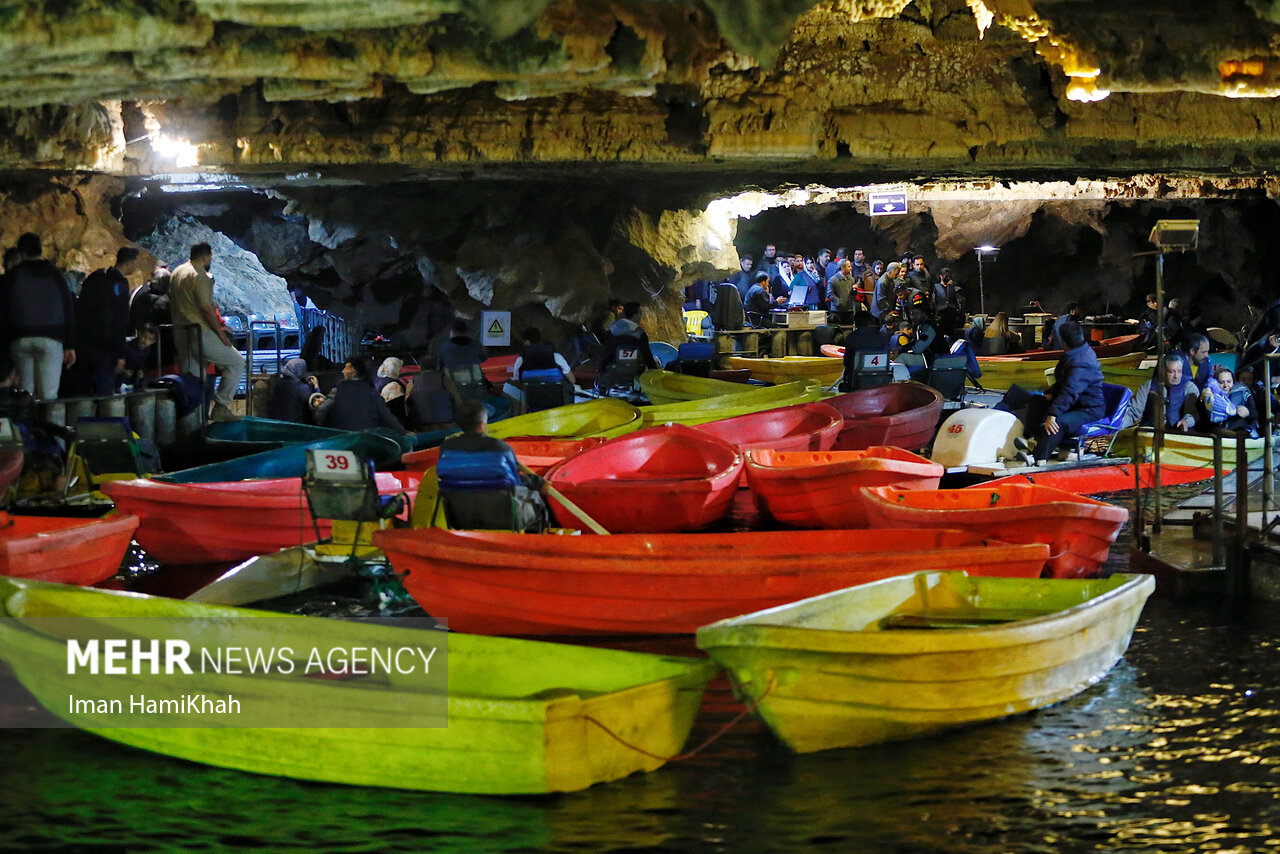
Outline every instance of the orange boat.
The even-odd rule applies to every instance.
[[[968,489],[983,489],[992,486],[1011,484],[1039,484],[1083,495],[1092,495],[1131,490],[1135,489],[1135,474],[1132,464],[1061,470],[1037,471],[1030,473],[1017,473],[968,487]],[[1210,479],[1213,475],[1213,471],[1200,466],[1179,466],[1161,464],[1161,483],[1168,486],[1192,483]],[[1141,463],[1137,481],[1144,487],[1152,486],[1154,463]]]
[[[122,512],[134,513],[141,521],[135,537],[149,555],[164,564],[193,564],[238,561],[316,540],[316,529],[298,477],[261,480],[214,483],[172,483],[143,479],[116,481],[103,484],[102,489]],[[377,484],[380,494],[416,493],[416,473],[377,473]],[[320,519],[318,526],[321,538],[329,536],[332,524]]]
[[[533,535],[490,531],[450,531],[424,528],[377,531],[372,538],[399,573],[408,573],[403,585],[422,607],[457,631],[484,634],[554,635],[688,633],[713,621],[921,568],[965,570],[973,574],[1028,578],[1038,576],[1050,552],[1044,544],[1016,545],[987,541],[970,532],[930,530],[819,530],[784,539],[776,532],[594,536]]]
[[[483,377],[496,388],[500,390],[505,383],[512,380],[514,364],[520,354],[510,354],[488,358],[481,363],[481,370]]]
[[[859,450],[882,445],[917,450],[926,446],[934,437],[943,407],[943,395],[934,388],[915,382],[895,382],[878,387],[835,396],[822,402],[835,408],[844,417],[844,425],[832,449],[837,450]]]
[[[649,428],[616,438],[555,465],[547,474],[547,481],[610,532],[671,532],[696,530],[707,527],[728,514],[743,466],[743,457],[735,447],[719,439],[681,424]],[[549,503],[561,525],[578,527],[578,519],[551,496]]]
[[[1129,515],[1128,510],[1076,494],[1045,486],[1012,484],[979,489],[908,491],[891,487],[863,488],[870,524],[884,526],[958,528],[1016,543],[1044,543],[1050,545],[1051,555],[1047,568],[1051,577],[1066,578],[1096,575]]]
[[[937,489],[945,468],[913,453],[894,447],[875,446],[861,451],[786,452],[753,450],[746,453],[746,474],[749,486],[763,508],[778,521],[799,528],[865,528],[868,523],[861,486],[894,486],[906,489]]]
[[[21,449],[12,451],[0,452],[0,503],[8,496],[9,488],[20,478],[25,464],[25,454]]]
[[[547,438],[522,438],[504,439],[514,450],[518,460],[535,473],[541,475],[556,464],[576,455],[582,451],[602,444],[606,439],[599,437],[571,439]],[[436,466],[441,448],[437,447],[404,454],[400,460],[407,470],[421,472]]]
[[[1100,358],[1124,355],[1131,353],[1139,346],[1139,334],[1130,334],[1105,339],[1092,345],[1096,356]],[[978,357],[981,365],[984,358],[1000,358],[1008,360],[1035,361],[1056,361],[1062,358],[1065,351],[1061,349],[1049,350],[1038,349],[1023,352],[1006,354],[998,357]]]
[[[135,515],[110,515],[100,519],[30,516],[19,516],[0,512],[0,575],[88,586],[102,581],[116,574],[140,520]]]

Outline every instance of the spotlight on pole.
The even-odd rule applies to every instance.
[[[978,262],[979,276],[980,300],[980,312],[985,318],[985,292],[983,274],[983,262],[985,258],[988,263],[993,263],[998,260],[999,248],[989,245],[984,245],[975,248]]]

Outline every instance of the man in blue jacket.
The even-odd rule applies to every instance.
[[[1076,321],[1069,319],[1060,324],[1059,331],[1065,351],[1055,368],[1055,384],[1044,396],[1046,403],[1043,420],[1032,429],[1032,435],[1036,442],[1036,455],[1042,458],[1050,458],[1064,440],[1074,437],[1084,424],[1100,419],[1106,414],[1102,388],[1103,378],[1101,367],[1096,354],[1085,342],[1083,329]],[[1030,420],[1036,408],[1032,408],[1027,415]]]

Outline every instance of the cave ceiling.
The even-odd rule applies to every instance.
[[[90,171],[122,175],[228,175],[249,183],[353,181],[427,177],[649,176],[728,189],[752,183],[954,177],[1101,178],[1155,173],[1229,178],[1274,197],[1268,172],[1280,153],[1280,3],[1251,0],[1197,4],[1087,0],[707,0],[701,3],[617,0],[33,0],[0,5],[0,168]],[[161,139],[191,144],[181,159],[153,144]]]

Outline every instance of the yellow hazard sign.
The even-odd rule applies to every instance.
[[[503,327],[500,321],[496,318],[490,323],[486,335],[497,337],[504,336]]]
[[[511,313],[507,311],[483,311],[480,317],[481,343],[485,346],[511,346]]]

